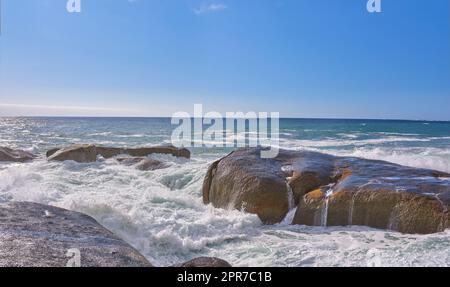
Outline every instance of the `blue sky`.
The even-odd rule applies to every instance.
[[[367,13],[365,0],[166,0],[82,0],[82,13],[67,14],[65,0],[2,0],[2,33],[0,37],[0,115],[169,116],[178,110],[192,112],[194,103],[202,103],[206,111],[277,111],[284,117],[383,118],[450,120],[450,93],[449,0],[382,0],[382,13]]]

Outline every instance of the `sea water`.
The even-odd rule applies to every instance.
[[[170,136],[173,129],[168,118],[0,118],[0,146],[24,149],[41,155],[38,159],[29,163],[0,163],[0,202],[17,201],[29,201],[53,205],[86,213],[136,248],[155,265],[166,266],[200,256],[214,256],[222,258],[237,266],[450,266],[450,231],[428,235],[410,235],[364,227],[314,227],[289,225],[295,208],[282,223],[270,226],[262,225],[257,216],[234,210],[217,209],[202,203],[201,185],[209,164],[227,153],[230,149],[193,149],[191,160],[159,155],[152,156],[170,162],[169,168],[153,171],[140,171],[128,166],[124,166],[111,159],[85,164],[70,162],[47,162],[43,155],[47,149],[78,143],[92,143],[109,146],[149,146],[170,142]],[[386,160],[409,166],[429,168],[450,172],[450,122],[350,120],[328,120],[282,119],[280,123],[280,144],[282,148],[311,150],[334,154]]]

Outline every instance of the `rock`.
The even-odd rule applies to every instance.
[[[260,149],[242,149],[236,151],[211,165],[204,180],[203,189],[203,199],[206,204],[211,203],[216,207],[241,209],[243,205],[245,211],[257,214],[265,224],[280,222],[288,212],[289,192],[293,200],[291,207],[298,206],[294,219],[292,224],[337,226],[360,225],[384,229],[390,229],[406,233],[432,233],[442,231],[450,227],[450,174],[432,170],[407,167],[387,162],[348,157],[337,157],[316,152],[280,150],[279,155],[273,159],[260,159]]]
[[[135,148],[130,148],[124,149],[124,153],[134,157],[144,157],[153,154],[166,154],[171,155],[176,157],[180,157],[189,159],[190,157],[190,152],[188,149],[184,148],[177,148],[173,146],[159,146],[161,147],[157,147]]]
[[[123,158],[116,158],[116,160],[120,162],[122,164],[128,166],[135,166],[137,170],[147,171],[151,171],[160,169],[167,168],[169,165],[163,162],[145,157],[125,157]]]
[[[151,159],[144,159],[137,164],[136,167],[139,170],[146,171],[150,171],[167,168],[168,166],[169,165],[165,163],[157,160]]]
[[[122,154],[126,154],[125,149],[121,148],[107,147],[96,147],[97,156],[98,155],[100,155],[106,159],[111,158],[118,155]]]
[[[289,196],[285,177],[281,169],[281,164],[274,160],[259,159],[259,154],[257,150],[238,150],[211,165],[204,180],[203,189],[203,200],[205,204],[211,203],[216,207],[231,209],[233,208],[251,213],[257,214],[262,221],[268,224],[280,222],[285,216],[289,209]]]
[[[4,161],[11,162],[24,162],[29,161],[37,157],[33,154],[22,150],[15,150],[5,147],[0,147],[0,162]]]
[[[62,161],[71,160],[82,163],[95,162],[99,155],[105,158],[110,158],[122,154],[126,154],[135,157],[145,157],[152,154],[169,154],[178,157],[190,158],[190,151],[186,149],[181,149],[171,146],[152,147],[144,148],[125,148],[103,147],[98,147],[94,145],[83,145],[77,144],[66,148],[58,149],[52,149],[47,152],[48,160]]]
[[[65,161],[70,160],[75,161],[80,163],[84,163],[95,162],[97,159],[97,151],[95,145],[88,145],[79,144],[58,150],[52,153],[50,157],[48,157],[48,161]]]
[[[13,202],[5,204],[0,204],[0,266],[5,267],[23,266],[28,267],[65,267],[70,262],[75,262],[79,249],[80,262],[82,267],[152,267],[150,263],[132,247],[96,222],[93,218],[80,213],[35,203],[19,202]]]
[[[323,187],[304,196],[295,215],[293,223],[298,224],[331,226],[362,225],[383,229],[389,229],[407,233],[416,233],[425,234],[443,231],[450,226],[449,200],[450,190],[450,182],[448,178],[450,175],[436,171],[406,167],[380,161],[374,161],[351,158],[335,158],[335,173],[341,175],[328,187]]]
[[[138,164],[148,158],[144,157],[119,157],[115,159],[121,164],[127,166],[132,166]]]
[[[59,150],[62,148],[54,148],[52,149],[51,149],[46,152],[46,156],[47,158],[51,156]]]
[[[232,267],[229,263],[224,260],[218,258],[210,257],[199,257],[201,258],[196,258],[187,262],[178,265],[172,266],[175,267],[189,268],[194,267],[210,267],[223,268],[227,268]]]

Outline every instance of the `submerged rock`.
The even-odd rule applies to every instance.
[[[9,162],[24,162],[32,160],[37,156],[33,154],[32,153],[21,150],[15,150],[5,147],[0,147],[0,162],[4,161]]]
[[[169,165],[163,162],[156,160],[147,158],[141,161],[136,165],[136,169],[144,171],[150,171],[167,168]]]
[[[212,257],[199,257],[181,264],[179,264],[172,267],[176,267],[189,268],[196,267],[213,267],[222,268],[233,267],[226,261],[218,258]]]
[[[121,164],[127,166],[132,166],[137,164],[146,159],[145,157],[119,157],[115,159]]]
[[[146,259],[133,248],[87,215],[50,206],[25,202],[12,202],[5,204],[0,204],[0,266],[5,267],[23,266],[30,267],[56,267],[77,266],[79,262],[82,267],[148,267],[152,266]]]
[[[148,147],[144,148],[125,148],[103,147],[99,147],[89,144],[79,144],[68,147],[59,149],[57,148],[47,151],[48,160],[61,161],[71,160],[82,163],[96,162],[97,156],[101,156],[105,158],[110,158],[122,154],[126,154],[132,157],[145,157],[152,154],[167,154],[178,157],[190,158],[190,151],[184,148],[180,149],[172,146]]]
[[[432,233],[442,231],[450,227],[450,174],[432,170],[413,168],[382,161],[369,160],[351,157],[339,157],[308,151],[290,151],[282,150],[275,159],[260,159],[260,149],[242,149],[234,152],[211,165],[204,180],[203,189],[203,199],[206,204],[211,203],[216,207],[241,209],[258,215],[264,223],[274,223],[282,221],[289,209],[298,206],[294,217],[293,224],[332,226],[361,225],[384,229],[389,229],[407,233]]]
[[[151,171],[166,168],[170,166],[168,164],[158,160],[152,159],[145,157],[121,157],[115,159],[120,162],[122,164],[128,166],[135,166],[136,169],[144,171]]]

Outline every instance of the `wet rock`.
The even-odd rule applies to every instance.
[[[178,265],[172,266],[175,267],[189,268],[196,267],[210,267],[223,268],[227,268],[232,267],[229,263],[224,260],[218,258],[210,257],[199,257],[201,258],[196,258],[187,262]]]
[[[35,203],[19,202],[13,202],[5,204],[0,204],[0,266],[7,267],[21,266],[30,267],[53,267],[78,266],[77,257],[82,267],[150,267],[151,265],[146,259],[133,248],[87,215],[50,206]]]
[[[150,171],[167,168],[169,165],[163,162],[156,160],[147,158],[141,161],[136,165],[136,169],[143,171]]]
[[[78,144],[66,148],[54,149],[47,151],[48,160],[62,161],[71,160],[82,163],[96,162],[97,156],[101,156],[105,158],[111,158],[122,154],[126,154],[132,157],[145,157],[152,154],[167,154],[178,157],[190,158],[190,151],[184,148],[180,149],[172,146],[150,147],[146,148],[125,148],[103,147],[98,147],[94,145]]]
[[[59,150],[62,148],[54,148],[52,149],[51,149],[46,152],[46,156],[47,158],[51,156]]]
[[[281,150],[277,158],[271,159],[260,159],[258,149],[241,149],[214,163],[210,167],[205,178],[203,188],[203,198],[205,203],[212,203],[215,207],[243,209],[248,212],[257,214],[266,223],[280,222],[288,212],[289,191],[294,202],[291,206],[298,206],[293,222],[295,224],[336,226],[355,225],[364,225],[376,228],[397,230],[406,233],[430,233],[442,231],[450,227],[450,174],[438,171],[406,167],[387,162],[348,157],[337,157],[309,151],[291,151]]]
[[[123,158],[116,158],[116,160],[120,162],[122,164],[128,166],[135,166],[136,169],[144,171],[150,171],[167,168],[169,164],[162,162],[158,160],[152,159],[145,157],[127,157]]]
[[[97,151],[95,145],[88,145],[79,144],[68,147],[60,149],[51,153],[51,156],[47,158],[50,161],[69,161],[67,160],[75,161],[81,163],[86,163],[95,162],[97,159]]]
[[[0,147],[0,162],[4,161],[9,162],[24,162],[32,160],[37,156],[33,154],[22,150],[15,150],[5,147]]]
[[[119,157],[115,159],[121,164],[127,166],[132,166],[137,164],[141,162],[146,159],[148,158],[144,157]]]
[[[211,203],[216,207],[228,209],[233,208],[251,213],[256,213],[263,222],[268,224],[280,222],[289,210],[289,196],[285,178],[281,168],[281,164],[275,160],[260,159],[258,151],[254,150],[238,150],[211,165],[204,180],[203,189],[203,200],[205,204]]]
[[[124,149],[124,153],[134,157],[144,157],[153,154],[166,154],[171,155],[177,157],[185,158],[189,159],[191,154],[189,150],[185,148],[177,148],[173,146],[166,146],[155,147],[135,148],[130,148]]]

